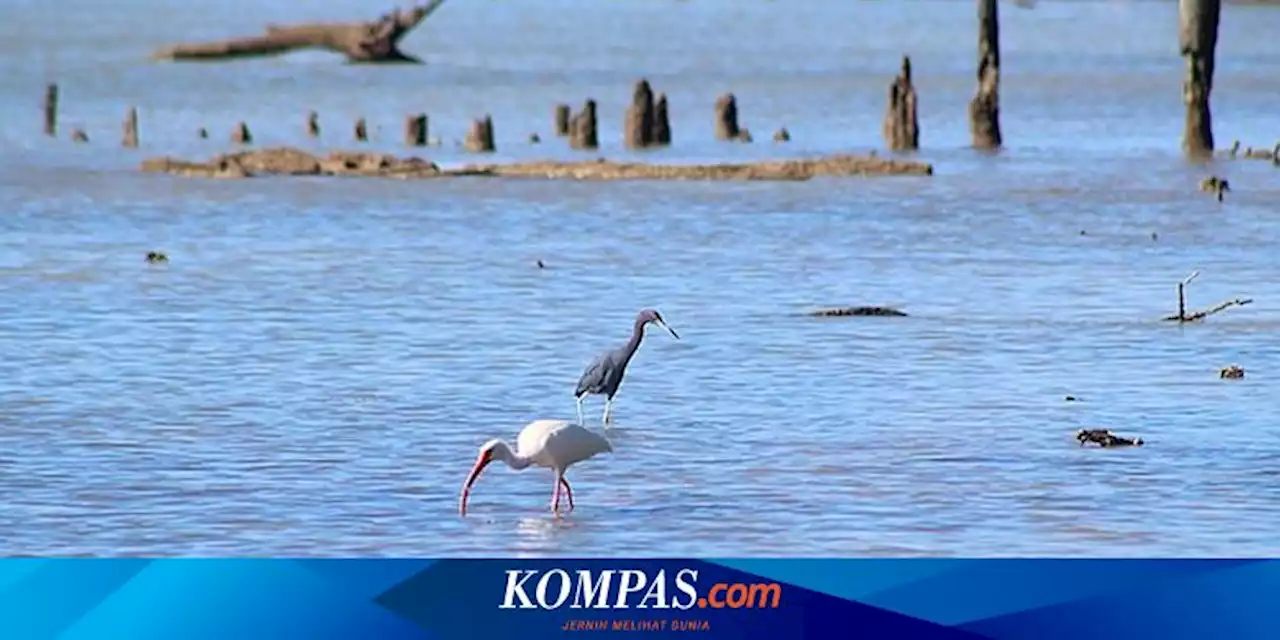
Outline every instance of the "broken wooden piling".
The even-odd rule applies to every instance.
[[[246,123],[242,121],[237,123],[232,131],[231,140],[233,144],[247,145],[252,144],[253,138],[252,134]]]
[[[1180,31],[1179,36],[1181,55],[1185,60],[1186,68],[1182,91],[1186,110],[1182,146],[1188,156],[1201,157],[1211,154],[1214,146],[1210,102],[1215,64],[1216,44],[1220,13],[1220,0],[1179,0]]]
[[[915,150],[919,148],[919,139],[916,92],[912,82],[910,57],[904,55],[900,73],[890,85],[888,106],[882,128],[883,137],[890,150]]]
[[[139,145],[138,116],[136,107],[130,107],[126,115],[123,125],[123,134],[122,145],[126,148],[137,148]]]
[[[981,149],[994,149],[1002,146],[1002,136],[999,121],[999,70],[1000,64],[998,10],[998,0],[977,0],[979,28],[978,57],[978,86],[976,94],[969,105],[969,117],[973,147]]]
[[[495,151],[493,125],[491,116],[486,114],[483,118],[473,121],[464,143],[468,151],[481,153]]]
[[[557,104],[554,111],[553,122],[554,135],[561,137],[565,137],[570,135],[571,108],[568,104]]]
[[[366,142],[368,138],[367,135],[367,127],[365,119],[362,117],[356,120],[354,124],[353,131],[354,139],[358,142]]]
[[[45,135],[56,138],[58,99],[58,85],[52,83],[47,85],[43,104],[44,124],[44,131]]]
[[[626,110],[624,121],[624,146],[631,149],[639,149],[651,146],[654,129],[654,96],[649,83],[646,79],[641,79],[634,85],[632,101]]]
[[[580,150],[592,150],[598,148],[597,111],[596,102],[592,99],[587,99],[584,104],[582,110],[571,119],[569,148]]]
[[[320,129],[318,119],[318,114],[315,110],[308,113],[306,127],[308,136],[312,138],[318,138],[320,135]]]
[[[671,129],[668,110],[668,101],[665,93],[659,93],[654,103],[653,124],[651,139],[651,145],[657,145],[666,146],[670,145],[672,140]]]
[[[426,146],[428,137],[428,117],[424,112],[407,116],[405,124],[405,143],[410,146]]]
[[[738,111],[735,94],[727,93],[719,97],[715,104],[715,135],[718,140],[750,142],[750,132],[740,127],[738,120]]]

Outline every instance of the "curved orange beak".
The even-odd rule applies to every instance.
[[[478,478],[486,466],[494,460],[490,451],[484,451],[478,458],[466,479],[461,494],[459,512],[460,516],[466,516],[466,505],[470,490],[472,486]]]

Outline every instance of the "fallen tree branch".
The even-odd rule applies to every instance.
[[[1176,314],[1164,317],[1162,321],[1175,321],[1180,323],[1195,322],[1235,306],[1244,306],[1253,302],[1251,298],[1240,298],[1224,301],[1210,308],[1187,314],[1186,305],[1185,288],[1196,278],[1200,275],[1200,271],[1194,271],[1185,278],[1177,285],[1178,297],[1178,310]]]
[[[179,44],[154,53],[152,58],[176,61],[209,61],[278,55],[302,49],[321,49],[341,53],[352,63],[418,63],[422,61],[400,51],[397,44],[403,37],[443,4],[445,0],[430,0],[427,4],[418,5],[406,12],[396,9],[372,22],[321,22],[282,26],[267,25],[262,35],[212,42]]]

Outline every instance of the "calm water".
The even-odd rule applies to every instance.
[[[1005,153],[991,158],[965,149],[976,40],[971,2],[557,0],[449,3],[403,43],[432,62],[420,68],[356,69],[320,52],[226,65],[153,65],[146,52],[169,41],[254,32],[267,22],[373,16],[369,2],[57,2],[0,0],[6,30],[0,48],[0,492],[0,552],[53,554],[526,555],[1273,555],[1280,551],[1280,426],[1273,417],[1280,388],[1280,171],[1259,160],[1198,167],[1182,161],[1176,2],[1042,2],[1034,11],[1003,6]],[[926,159],[936,163],[936,177],[776,184],[590,184],[472,181],[395,182],[322,180],[192,181],[136,174],[139,159],[164,152],[203,157],[222,150],[233,122],[247,120],[262,144],[301,144],[305,111],[320,111],[327,146],[348,147],[352,119],[362,115],[381,130],[373,146],[395,151],[403,114],[425,109],[446,146],[428,152],[443,163],[466,159],[452,145],[471,117],[493,113],[501,158],[571,156],[558,141],[531,148],[526,134],[548,129],[554,102],[600,101],[603,155],[622,158],[620,120],[633,81],[643,73],[671,97],[676,145],[649,157],[675,161],[795,155],[876,148],[887,85],[903,52],[915,61]],[[479,483],[468,519],[456,517],[457,490],[483,440],[514,435],[527,420],[574,416],[572,385],[593,354],[622,342],[637,309],[657,306],[685,340],[654,332],[641,349],[616,404],[615,453],[571,470],[579,510],[560,522],[549,517],[550,474],[493,467]],[[1274,100],[1280,69],[1280,8],[1230,6],[1224,13],[1214,105],[1219,141],[1270,147],[1280,135]],[[712,141],[711,104],[733,90],[758,141],[785,124],[793,144],[720,145]],[[1185,329],[1157,321],[1174,306],[1174,283],[1195,268],[1192,307],[1248,295],[1257,302]],[[895,304],[912,317],[815,320],[802,314],[816,305]],[[40,137],[38,101],[48,80],[63,84],[63,141]],[[1148,441],[1140,450],[1079,449],[1072,436],[1081,427],[1104,427]],[[140,106],[144,150],[118,150],[119,123],[128,104]],[[1228,177],[1235,190],[1223,206],[1195,189],[1209,172]],[[1248,378],[1222,382],[1216,369],[1238,362]],[[84,126],[94,143],[72,147],[64,132]],[[142,263],[152,248],[170,253],[168,267]]]

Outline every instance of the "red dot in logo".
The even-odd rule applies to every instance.
[[[697,602],[698,607],[701,608],[705,608],[707,604],[706,598],[705,597],[703,598],[699,598]]]

